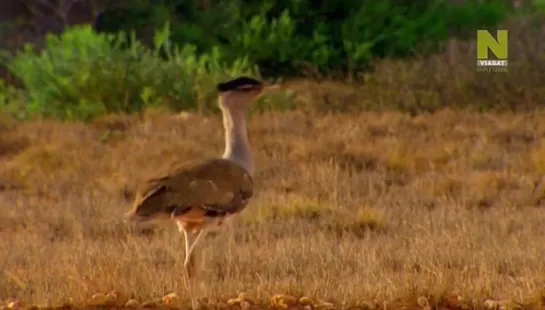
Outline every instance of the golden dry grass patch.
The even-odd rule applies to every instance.
[[[388,302],[393,310],[399,297],[401,304],[418,305],[418,296],[425,296],[433,309],[435,304],[444,306],[451,291],[481,306],[486,299],[532,301],[545,283],[540,272],[545,252],[543,237],[543,213],[538,204],[527,203],[536,175],[536,159],[545,130],[543,117],[508,114],[477,114],[448,111],[414,117],[396,112],[372,112],[355,115],[311,115],[298,112],[255,115],[249,124],[256,161],[256,196],[241,218],[207,238],[200,249],[203,285],[197,295],[227,300],[242,291],[249,293],[259,306],[277,292],[296,297],[321,298],[323,303],[367,306]],[[21,188],[2,188],[0,198],[0,297],[38,304],[61,303],[67,294],[76,301],[85,301],[97,292],[120,290],[140,304],[175,292],[183,304],[189,298],[181,272],[183,263],[183,239],[172,225],[140,232],[122,224],[121,217],[130,207],[130,197],[137,184],[175,162],[220,154],[223,141],[220,118],[155,112],[138,116],[110,116],[90,124],[41,121],[15,124],[3,135],[14,142],[25,141],[17,151],[0,155],[0,182],[20,184]],[[490,157],[477,166],[473,155],[501,149],[500,158]],[[122,132],[113,140],[102,139],[105,129]]]

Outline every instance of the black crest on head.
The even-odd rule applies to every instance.
[[[261,86],[262,82],[252,78],[243,76],[238,78],[221,83],[219,83],[216,87],[219,92],[225,92],[235,90],[241,90],[241,91],[253,89]]]

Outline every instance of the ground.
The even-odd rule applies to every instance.
[[[194,294],[224,301],[244,291],[265,306],[274,294],[305,296],[335,305],[396,309],[406,305],[452,308],[483,308],[486,301],[514,301],[539,307],[545,282],[545,231],[543,207],[534,187],[545,169],[545,114],[483,113],[443,110],[435,113],[416,116],[394,112],[374,112],[328,115],[295,112],[254,114],[250,121],[250,134],[256,161],[256,195],[245,212],[236,220],[207,237],[199,249],[201,283]],[[98,292],[119,291],[142,302],[174,292],[187,303],[188,295],[183,275],[183,237],[170,222],[147,230],[124,226],[121,217],[129,208],[137,184],[176,162],[221,154],[223,142],[220,117],[150,111],[140,116],[110,115],[88,124],[51,121],[16,122],[4,116],[0,130],[0,299],[20,300],[27,304],[54,304],[85,301]]]

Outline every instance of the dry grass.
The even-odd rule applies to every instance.
[[[226,233],[209,236],[201,248],[203,285],[200,295],[223,299],[244,291],[263,301],[275,293],[315,296],[332,302],[356,305],[367,301],[428,296],[429,302],[444,302],[454,293],[476,301],[490,299],[539,300],[545,283],[544,213],[541,206],[528,201],[535,178],[543,172],[545,114],[480,114],[446,111],[414,117],[399,113],[364,113],[357,115],[313,116],[296,113],[255,115],[251,122],[251,135],[257,159],[257,197],[234,225],[223,228]],[[87,125],[39,121],[3,126],[0,138],[1,157],[0,168],[0,299],[17,298],[30,302],[63,302],[67,296],[81,301],[95,293],[114,289],[146,299],[174,291],[187,300],[182,270],[183,239],[173,226],[141,232],[124,227],[120,219],[127,209],[135,185],[175,160],[193,159],[201,155],[212,156],[221,152],[222,138],[220,118],[185,117],[155,112],[142,117],[111,116]]]

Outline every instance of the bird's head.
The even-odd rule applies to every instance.
[[[278,85],[266,85],[261,81],[245,76],[234,79],[218,84],[216,88],[219,93],[219,107],[224,111],[241,111],[246,112],[253,102],[264,95],[277,91],[282,91],[282,88]]]

